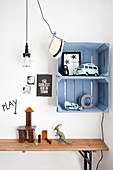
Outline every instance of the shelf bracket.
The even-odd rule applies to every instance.
[[[79,151],[79,152],[84,159],[84,170],[87,170],[87,164],[89,164],[89,170],[92,170],[92,151]],[[89,154],[89,155],[88,156],[88,154]]]

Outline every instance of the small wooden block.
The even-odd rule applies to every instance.
[[[26,130],[19,130],[19,143],[24,143],[26,139],[27,133],[26,135]]]
[[[53,143],[52,142],[52,140],[50,139],[46,139],[49,144]]]
[[[47,139],[47,130],[43,130],[42,133],[42,139],[45,140]]]

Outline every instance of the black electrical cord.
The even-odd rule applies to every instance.
[[[98,170],[99,165],[103,158],[103,151],[101,151],[101,157],[98,162],[96,168],[96,170]]]
[[[49,24],[45,18],[44,17],[43,13],[39,0],[37,0],[38,5],[43,19],[46,23],[47,24],[52,35],[54,35],[54,33],[53,33],[51,28]]]
[[[102,113],[101,128],[102,138],[103,142],[104,140],[104,132],[103,127],[104,117],[104,113]],[[96,169],[97,170],[98,170],[99,165],[103,158],[103,151],[101,151],[101,156],[97,164]]]
[[[103,142],[104,140],[104,132],[103,127],[104,117],[104,113],[102,113],[102,118],[101,125],[102,137]]]
[[[41,5],[40,4],[39,0],[37,0],[37,1],[41,14],[44,21],[45,23],[46,21],[46,25],[47,24],[52,35],[57,38],[60,39],[59,37],[58,37],[53,33],[49,23],[47,21],[44,17]],[[64,42],[66,42],[65,40]]]
[[[25,53],[23,53],[23,57],[27,57],[26,56],[30,58],[30,54],[31,55],[29,52],[28,45],[28,0],[26,0],[26,40],[25,49]],[[26,65],[26,67],[27,67],[27,66]]]
[[[26,0],[26,43],[28,43],[28,0]]]

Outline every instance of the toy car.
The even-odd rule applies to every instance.
[[[71,109],[82,111],[83,109],[83,108],[74,102],[72,102],[66,101],[65,104],[65,108],[67,111]]]
[[[99,74],[98,67],[96,66],[92,63],[85,63],[87,64],[83,64],[78,67],[76,71],[76,75],[87,75],[85,76],[91,75],[98,76]]]

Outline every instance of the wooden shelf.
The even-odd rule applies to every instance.
[[[109,78],[106,76],[100,76],[102,75],[98,76],[64,76],[60,75],[62,76],[57,76],[57,79],[65,79],[63,80],[69,79],[73,79],[71,80],[76,79],[74,80],[79,79],[80,79],[84,80],[82,79],[87,80],[85,79],[93,80],[97,80],[104,79],[102,80],[106,79],[105,80]]]
[[[56,139],[52,139],[52,144],[47,143],[47,141],[43,140],[38,145],[34,145],[34,143],[28,143],[26,140],[25,143],[19,143],[17,139],[0,139],[0,151],[32,151],[107,151],[108,149],[107,145],[100,139],[67,139],[68,142],[75,142],[72,144],[68,145],[63,142],[60,144],[58,144],[58,140]],[[36,139],[35,141],[37,141]]]

